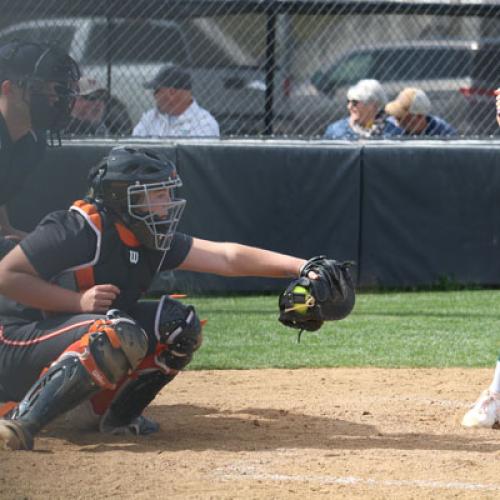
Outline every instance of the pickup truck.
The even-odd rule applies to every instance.
[[[142,113],[154,106],[154,102],[151,90],[145,90],[143,85],[155,75],[159,69],[167,65],[178,65],[192,72],[193,93],[198,102],[215,116],[219,123],[223,135],[261,134],[264,126],[265,81],[263,72],[249,54],[245,53],[233,38],[222,32],[215,22],[207,18],[194,19],[189,21],[108,19],[99,17],[84,18],[65,18],[41,19],[14,24],[0,31],[0,43],[14,38],[41,41],[54,41],[69,52],[72,57],[79,62],[84,75],[95,79],[110,88],[111,94],[126,104],[133,123],[137,123]],[[275,103],[283,109],[283,104]],[[283,96],[277,96],[277,102]],[[280,117],[281,122],[287,118]]]

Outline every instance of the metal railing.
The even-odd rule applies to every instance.
[[[0,0],[3,15],[0,24],[0,43],[12,38],[55,42],[64,47],[80,64],[83,74],[103,89],[105,125],[96,133],[108,135],[130,135],[144,113],[155,107],[154,90],[143,87],[163,68],[176,65],[191,74],[193,96],[199,105],[209,111],[218,122],[222,137],[237,136],[322,137],[329,124],[348,116],[346,102],[348,89],[361,79],[377,79],[391,101],[407,86],[424,90],[431,103],[429,113],[445,120],[464,138],[497,134],[494,91],[500,84],[499,2],[462,1],[458,2],[441,1],[241,0],[134,0],[45,0]]]

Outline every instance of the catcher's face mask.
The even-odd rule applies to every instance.
[[[178,177],[169,181],[151,184],[135,184],[127,187],[128,212],[132,219],[131,229],[140,241],[147,247],[163,251],[168,250],[185,206],[187,200],[175,198],[175,189],[183,184]]]

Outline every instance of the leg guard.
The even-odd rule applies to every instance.
[[[25,434],[23,447],[32,445],[34,435],[56,417],[76,406],[104,388],[113,389],[122,378],[138,366],[146,354],[148,342],[145,332],[130,319],[114,317],[108,320],[97,320],[80,340],[71,345],[41,377],[28,392],[14,412],[12,418],[18,431]]]
[[[143,411],[153,400],[163,387],[167,384],[191,361],[193,352],[202,344],[201,326],[192,306],[187,306],[166,296],[159,301],[155,321],[155,334],[158,340],[156,353],[145,358],[134,373],[124,380],[119,387],[113,390],[103,390],[90,399],[85,408],[79,406],[69,416],[76,424],[86,428],[95,427],[98,421],[101,432],[111,433],[127,433],[144,434],[157,431],[159,426],[136,424]]]
[[[144,409],[151,403],[162,388],[172,380],[176,374],[167,375],[159,370],[140,372],[136,377],[127,380],[125,384],[121,387],[115,398],[101,420],[100,425],[100,431],[107,433],[122,433],[145,434],[156,432],[160,426],[152,421],[146,420],[142,424],[138,421]]]
[[[107,389],[102,390],[66,414],[68,421],[80,429],[93,430],[100,429],[103,433],[124,434],[147,434],[159,430],[159,426],[141,415],[144,409],[149,405],[164,386],[174,379],[178,371],[167,367],[162,360],[162,354],[166,347],[158,345],[157,352],[144,358],[137,370],[127,377],[121,380],[116,389],[111,390]],[[142,418],[139,428],[136,424],[138,418]]]

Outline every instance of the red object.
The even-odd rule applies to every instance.
[[[464,95],[464,96],[469,97],[476,95],[481,96],[493,96],[497,95],[497,93],[496,89],[486,88],[463,87],[458,90]]]

